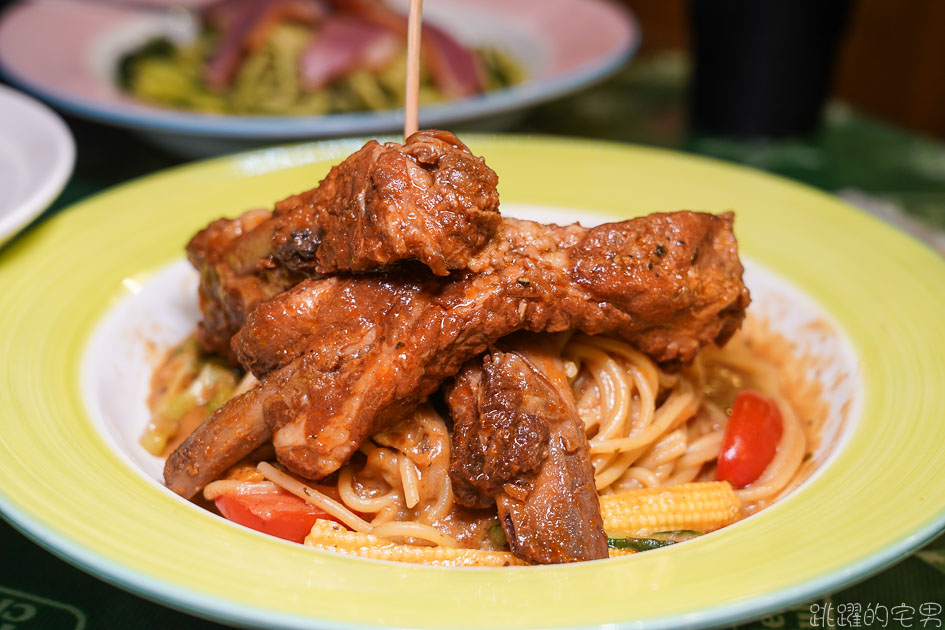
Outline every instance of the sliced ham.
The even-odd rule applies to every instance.
[[[426,56],[426,65],[437,87],[448,98],[459,98],[471,96],[484,90],[484,72],[477,56],[442,29],[432,24],[423,24],[423,45],[422,54]]]
[[[443,29],[425,22],[422,27],[422,45],[421,62],[429,72],[437,88],[448,98],[460,98],[470,96],[482,91],[484,87],[484,74],[478,59],[472,51],[461,44]],[[366,21],[390,30],[402,41],[406,41],[408,24],[407,17],[374,0],[333,0],[335,5],[340,11],[355,15]]]
[[[388,29],[357,17],[334,16],[325,20],[299,59],[299,78],[304,89],[314,91],[357,69],[379,70],[391,62],[397,54],[401,45],[397,36]]]
[[[205,13],[205,20],[222,31],[222,38],[204,69],[204,79],[212,89],[223,90],[232,83],[244,56],[261,47],[273,27],[284,20],[290,20],[314,26],[325,16],[326,9],[320,0],[230,0],[209,6]]]

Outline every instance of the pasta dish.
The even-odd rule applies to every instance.
[[[171,353],[154,375],[151,423],[141,442],[152,453],[166,456],[165,483],[170,489],[237,523],[315,548],[372,558],[455,566],[542,564],[599,559],[673,545],[735,522],[780,498],[807,476],[822,414],[815,398],[782,375],[793,368],[789,344],[744,314],[749,302],[732,228],[732,214],[662,213],[592,228],[543,224],[500,216],[496,174],[451,133],[429,130],[411,135],[403,144],[370,142],[332,170],[317,187],[261,210],[213,222],[188,243],[188,257],[200,272],[201,321],[196,334]]]

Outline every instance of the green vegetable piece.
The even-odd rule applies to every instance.
[[[150,40],[137,50],[122,57],[118,63],[116,80],[121,87],[131,91],[137,64],[143,60],[151,58],[168,59],[174,55],[174,43],[164,37],[158,37]]]
[[[159,456],[169,442],[180,430],[180,419],[197,407],[205,414],[210,413],[230,398],[238,384],[239,374],[218,357],[206,355],[195,337],[191,336],[171,352],[167,360],[158,368],[160,387],[151,401],[152,409],[152,418],[148,428],[138,442],[150,453]]]
[[[160,456],[166,447],[168,440],[167,435],[161,434],[151,431],[146,431],[139,439],[139,443],[149,454],[156,456]]]
[[[671,541],[648,538],[608,538],[608,546],[617,549],[630,549],[637,552],[647,551],[675,544],[675,542]]]
[[[646,537],[608,538],[607,542],[609,547],[617,549],[630,549],[634,551],[641,552],[664,547],[679,543],[702,535],[702,533],[694,530],[674,530],[676,531],[659,532]]]
[[[502,51],[492,48],[480,48],[475,51],[479,57],[483,67],[486,80],[486,91],[492,91],[508,87],[522,82],[525,77],[524,71],[515,60]]]
[[[501,549],[506,547],[508,543],[506,535],[500,523],[497,521],[488,527],[488,534],[491,541],[497,548]]]

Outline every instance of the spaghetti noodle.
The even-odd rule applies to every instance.
[[[723,349],[705,348],[690,369],[680,374],[665,374],[648,358],[621,340],[602,336],[575,335],[564,348],[564,356],[578,365],[579,371],[573,387],[579,411],[588,433],[598,492],[611,493],[638,488],[664,486],[714,478],[714,462],[718,456],[728,416],[727,410],[737,390],[748,387],[762,391],[777,403],[785,427],[774,458],[758,480],[737,492],[746,513],[753,513],[777,498],[795,477],[808,450],[804,428],[782,388],[775,364],[753,351],[747,333],[741,333]]]
[[[810,471],[803,464],[813,442],[809,433],[816,430],[818,418],[799,419],[797,402],[791,399],[798,382],[786,389],[778,367],[788,361],[789,344],[751,321],[724,349],[705,348],[691,367],[676,375],[662,371],[653,361],[624,342],[613,337],[576,334],[566,340],[561,351],[588,439],[598,492],[604,495],[715,479],[715,467],[732,401],[739,389],[752,388],[765,393],[780,408],[784,429],[773,460],[755,482],[736,491],[743,516],[756,512],[795,487]],[[489,531],[496,527],[495,514],[455,506],[449,475],[450,433],[446,422],[427,404],[397,425],[372,437],[334,477],[330,488],[323,491],[302,482],[268,462],[258,463],[258,476],[244,482],[226,478],[206,486],[205,497],[210,500],[242,483],[241,492],[260,492],[278,486],[304,499],[353,531],[390,544],[407,544],[497,551],[503,547]]]

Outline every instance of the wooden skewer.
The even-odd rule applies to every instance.
[[[405,100],[405,118],[404,135],[405,139],[418,130],[418,112],[420,61],[422,9],[423,0],[410,0],[408,23],[408,37]]]

